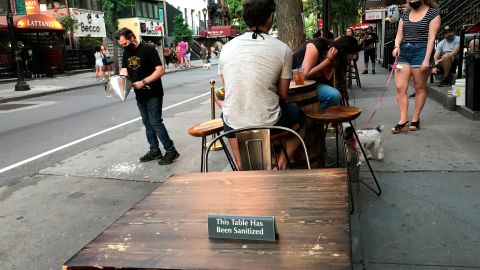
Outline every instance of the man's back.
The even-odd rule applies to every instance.
[[[223,47],[219,62],[219,74],[224,75],[226,95],[222,108],[225,122],[233,128],[239,128],[247,126],[264,125],[270,125],[276,123],[280,116],[279,98],[277,91],[276,84],[280,78],[286,79],[290,79],[292,57],[291,52],[287,45],[267,34],[262,34],[255,39],[252,38],[252,32],[249,32],[232,40]]]

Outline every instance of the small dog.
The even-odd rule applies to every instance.
[[[203,67],[205,70],[210,69],[211,69],[211,65],[210,62],[204,62]]]
[[[382,160],[384,156],[381,138],[381,133],[384,128],[383,124],[376,127],[378,128],[368,128],[360,130],[357,130],[358,137],[368,159],[373,159]],[[354,131],[352,127],[349,124],[345,123],[343,124],[344,136],[344,142],[346,146],[346,156],[347,162],[351,161],[353,156],[353,152],[357,154],[358,160],[357,167],[365,162],[365,159],[357,142],[353,133]]]

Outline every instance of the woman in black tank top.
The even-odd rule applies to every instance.
[[[407,10],[399,22],[393,55],[397,60],[398,65],[395,74],[397,94],[397,101],[399,110],[400,118],[397,125],[392,128],[392,133],[399,133],[418,130],[420,127],[420,114],[426,101],[426,83],[431,71],[433,64],[433,56],[434,42],[441,23],[438,10],[436,10],[437,4],[435,0],[408,0]],[[415,108],[411,123],[408,119],[408,98],[407,93],[409,81],[412,76],[415,87]]]

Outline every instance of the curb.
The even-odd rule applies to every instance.
[[[68,88],[55,90],[43,92],[35,93],[26,93],[23,95],[11,97],[8,97],[4,98],[0,97],[0,104],[3,103],[22,100],[32,98],[43,96],[65,92],[75,90],[86,88],[103,85],[106,82],[99,82],[95,83],[79,86]],[[165,73],[166,74],[187,71],[189,70],[202,68],[202,66],[196,66],[186,69],[170,70]],[[68,77],[68,74],[67,76],[64,77]],[[13,80],[16,81],[16,79]]]

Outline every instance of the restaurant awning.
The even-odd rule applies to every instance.
[[[228,26],[212,26],[210,30],[209,28],[208,35],[208,37],[234,37],[237,35],[237,31],[235,27],[230,25]]]
[[[357,24],[350,26],[353,30],[365,29],[366,28],[370,25],[366,23],[359,23],[361,24]]]
[[[64,30],[64,27],[54,18],[46,15],[40,14],[30,14],[32,15],[20,16],[14,16],[14,26],[16,29],[35,30]],[[0,31],[8,30],[6,16],[0,16]]]

